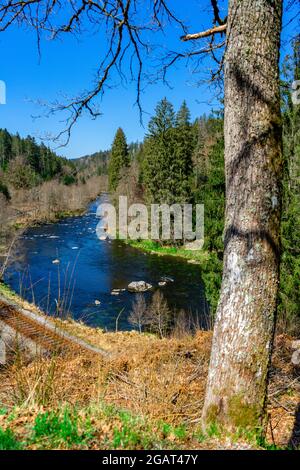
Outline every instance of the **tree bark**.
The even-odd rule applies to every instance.
[[[282,10],[282,0],[230,0],[227,27],[227,46],[225,60],[225,160],[226,182],[226,209],[224,243],[224,266],[221,292],[216,318],[205,402],[202,415],[204,428],[215,422],[230,430],[241,428],[262,428],[264,424],[268,371],[273,341],[279,275],[282,160],[282,145],[279,79],[279,57]]]

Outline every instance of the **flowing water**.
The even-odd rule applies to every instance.
[[[207,309],[201,277],[201,270],[199,266],[190,264],[180,258],[149,254],[133,248],[117,240],[111,241],[100,241],[96,235],[96,227],[99,221],[96,217],[97,206],[101,200],[106,200],[104,194],[99,200],[91,204],[87,213],[79,217],[71,217],[54,224],[48,224],[28,229],[23,235],[18,247],[15,260],[7,271],[5,281],[26,299],[35,303],[50,314],[69,311],[74,319],[81,320],[92,326],[99,326],[110,330],[115,329],[116,319],[120,313],[118,324],[119,329],[127,330],[132,328],[127,320],[135,295],[125,290],[130,282],[143,280],[153,285],[153,289],[144,294],[148,303],[156,289],[160,289],[172,310],[184,310],[187,314],[200,317],[200,323],[205,317]],[[164,275],[174,280],[165,286],[159,288],[158,283]],[[112,289],[125,289],[117,295],[112,295]]]

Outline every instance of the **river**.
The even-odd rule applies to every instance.
[[[32,301],[51,315],[57,314],[57,304],[64,311],[70,311],[73,318],[82,321],[91,326],[97,326],[110,330],[115,329],[116,319],[121,311],[117,326],[122,330],[132,330],[128,318],[135,295],[126,290],[129,282],[143,280],[153,285],[153,289],[144,294],[148,303],[156,289],[160,289],[172,310],[184,310],[188,315],[198,316],[201,322],[207,309],[204,293],[200,266],[191,264],[177,257],[162,256],[146,253],[131,247],[117,240],[111,241],[100,241],[96,235],[96,227],[99,221],[96,217],[96,212],[100,199],[89,206],[88,210],[83,216],[66,218],[56,223],[29,228],[22,236],[17,247],[14,260],[5,274],[5,282],[14,290],[27,300]],[[174,282],[170,282],[165,286],[159,288],[158,283],[163,275],[172,278]],[[112,295],[113,289],[125,289],[117,295]]]

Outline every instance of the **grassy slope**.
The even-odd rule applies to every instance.
[[[210,352],[211,332],[200,331],[193,337],[188,335],[178,338],[159,339],[153,335],[130,332],[109,333],[69,320],[57,320],[67,331],[93,344],[110,350],[113,354],[109,359],[82,354],[65,357],[38,357],[31,364],[17,355],[15,363],[1,369],[0,402],[0,448],[18,448],[35,449],[39,448],[140,449],[237,448],[241,446],[256,448],[263,444],[241,431],[241,436],[224,436],[213,426],[205,436],[200,431],[200,419]],[[290,338],[278,337],[273,362],[270,392],[279,391],[269,405],[269,410],[274,429],[273,434],[276,444],[283,447],[288,442],[294,423],[294,414],[298,401],[296,385],[291,385],[294,375],[290,362]],[[2,284],[0,291],[28,308],[35,308],[20,300]],[[273,443],[269,428],[268,441]]]

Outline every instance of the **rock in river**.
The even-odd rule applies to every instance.
[[[167,283],[173,283],[174,281],[174,279],[168,276],[163,276],[162,278],[161,276],[160,282]]]
[[[131,292],[145,292],[151,289],[152,287],[152,285],[143,281],[132,281],[128,286],[128,291]]]
[[[116,288],[111,291],[111,295],[118,295],[122,292],[126,291],[126,289],[118,289]]]

